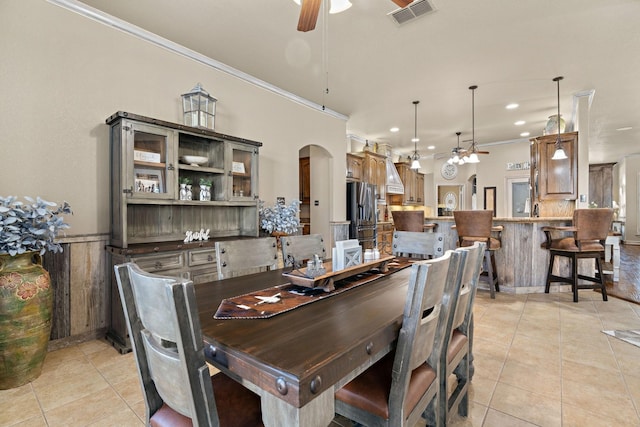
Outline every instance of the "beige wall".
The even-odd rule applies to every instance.
[[[344,220],[345,135],[346,122],[291,101],[283,97],[124,33],[43,1],[1,1],[0,6],[0,48],[3,58],[0,64],[0,168],[2,172],[0,195],[39,196],[52,201],[68,200],[74,211],[68,235],[106,233],[109,229],[109,162],[107,117],[117,111],[122,110],[173,122],[181,122],[180,94],[187,92],[199,81],[218,101],[216,131],[262,142],[259,177],[260,197],[271,205],[280,194],[290,200],[298,197],[297,165],[299,148],[309,144],[323,146],[332,158],[332,174],[327,180],[334,193],[329,214],[331,220]]]

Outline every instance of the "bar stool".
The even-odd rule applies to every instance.
[[[421,211],[392,211],[392,215],[394,226],[396,231],[403,231],[424,232],[424,211],[420,210]]]
[[[453,211],[458,238],[457,246],[462,247],[471,246],[477,241],[486,243],[485,252],[485,257],[483,271],[481,275],[481,280],[488,283],[492,300],[495,299],[495,292],[499,292],[498,276],[495,259],[495,251],[501,248],[501,238],[502,226],[493,226],[493,211],[489,210],[470,210],[468,211]]]
[[[589,209],[575,209],[573,219],[573,225],[568,227],[555,227],[549,226],[542,229],[545,233],[547,240],[542,246],[550,251],[550,259],[545,289],[545,293],[549,293],[551,282],[561,282],[571,284],[573,293],[573,301],[578,303],[578,289],[601,289],[603,301],[607,301],[607,296],[602,266],[605,256],[605,241],[608,235],[613,215],[613,210],[609,208]],[[557,256],[568,257],[571,261],[571,277],[558,276],[553,274],[554,261]],[[578,273],[578,259],[594,258],[596,269],[594,276],[587,276]],[[553,239],[551,233],[555,232],[570,232],[573,236]],[[578,284],[578,279],[595,283],[594,285]]]

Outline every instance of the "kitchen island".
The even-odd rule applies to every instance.
[[[501,234],[502,248],[495,253],[500,291],[508,293],[540,293],[544,291],[549,259],[549,252],[540,246],[547,240],[542,228],[548,226],[560,226],[571,225],[572,217],[537,217],[535,218],[494,218],[494,225],[505,227]],[[438,232],[445,234],[445,250],[456,248],[457,236],[456,230],[451,228],[455,224],[454,217],[425,217],[425,223],[436,223]],[[550,292],[565,291],[571,290],[569,284],[552,284]],[[561,274],[565,275],[568,263],[563,260],[557,263]],[[480,283],[479,287],[487,287],[486,283]]]

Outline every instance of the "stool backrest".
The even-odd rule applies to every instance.
[[[491,236],[491,231],[493,223],[493,211],[489,210],[470,210],[466,211],[453,211],[456,228],[460,241],[466,237],[485,238],[489,239]]]
[[[613,216],[613,209],[609,208],[589,208],[587,209],[575,209],[573,219],[573,226],[578,229],[575,233],[575,239],[577,242],[584,241],[591,241],[595,240],[602,241],[606,239],[610,229]]]
[[[392,211],[392,216],[395,230],[402,231],[424,232],[424,211]]]

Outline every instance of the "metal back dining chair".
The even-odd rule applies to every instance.
[[[402,256],[428,258],[438,258],[444,254],[444,237],[442,233],[438,232],[429,233],[406,231],[394,231],[392,242],[392,254],[398,256]]]
[[[244,239],[229,241],[217,241],[215,244],[218,279],[221,280],[227,278],[240,276],[278,268],[277,247],[277,242],[275,237],[264,237],[266,238]]]
[[[293,266],[294,262],[298,264],[296,267],[304,267],[304,262],[311,259],[316,255],[324,259],[326,258],[326,255],[323,238],[320,234],[310,234],[308,235],[300,235],[284,236],[280,238],[282,249],[284,264],[285,267],[289,267]]]
[[[578,302],[578,289],[600,289],[603,300],[607,302],[607,295],[602,266],[605,256],[605,242],[610,229],[613,216],[613,208],[591,208],[587,209],[575,209],[572,227],[543,227],[547,240],[542,246],[550,251],[550,258],[545,289],[545,293],[549,293],[551,282],[560,282],[572,284],[573,302]],[[571,274],[567,277],[552,274],[556,257],[565,257],[571,259]],[[596,269],[594,276],[589,276],[578,273],[578,259],[594,259]],[[553,239],[552,232],[565,232],[565,237]],[[579,284],[580,279],[594,284]],[[572,233],[568,238],[566,232]]]
[[[335,408],[337,413],[361,424],[369,426],[414,426],[420,418],[427,416],[427,407],[431,405],[431,413],[438,414],[434,407],[439,391],[439,380],[438,376],[441,353],[446,350],[449,331],[446,330],[448,316],[457,299],[460,283],[459,268],[466,254],[449,251],[440,258],[417,262],[412,265],[402,324],[395,351],[391,352],[336,392]],[[444,425],[444,420],[436,414],[435,425]]]
[[[495,299],[495,292],[499,292],[498,272],[497,271],[495,257],[495,251],[501,249],[501,238],[502,226],[493,226],[493,211],[489,210],[469,210],[467,211],[453,211],[455,223],[455,227],[458,235],[458,247],[472,246],[476,241],[485,242],[485,253],[484,270],[481,277],[488,282],[491,298]]]
[[[193,282],[183,279],[154,275],[143,271],[132,262],[114,266],[119,290],[145,400],[147,425],[158,427],[171,426],[202,426],[261,425],[260,397],[221,372],[211,377],[204,357],[203,342],[195,299]]]
[[[454,309],[449,319],[450,323],[448,327],[451,333],[446,352],[441,360],[440,391],[440,402],[438,406],[442,418],[450,422],[453,413],[457,411],[459,415],[466,417],[469,411],[468,389],[473,375],[473,305],[485,250],[485,244],[477,241],[472,247],[457,248],[455,252],[466,252],[466,260],[461,270],[461,283],[459,289],[459,295]],[[455,388],[449,387],[452,373],[457,379]]]

